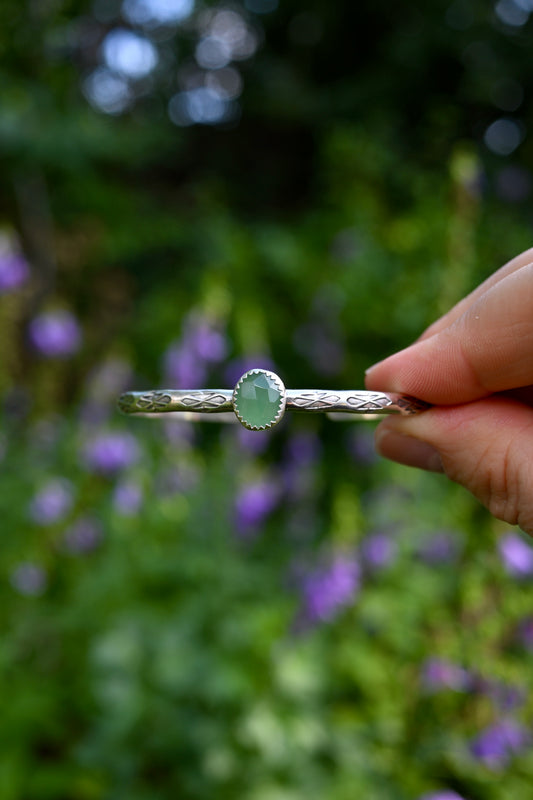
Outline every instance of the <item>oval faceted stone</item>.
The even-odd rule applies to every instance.
[[[284,387],[280,380],[271,373],[260,370],[251,370],[240,379],[234,391],[234,405],[237,415],[244,426],[251,429],[266,429],[275,424],[281,417],[284,405]]]

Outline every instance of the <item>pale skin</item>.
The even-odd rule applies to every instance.
[[[376,447],[380,454],[399,463],[434,471],[441,471],[474,494],[494,516],[533,535],[533,247],[507,263],[424,332],[415,343],[367,370],[366,387],[371,390],[407,393],[435,405],[431,409],[410,417],[390,417],[379,424],[376,433]]]

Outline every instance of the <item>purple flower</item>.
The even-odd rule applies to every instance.
[[[60,521],[67,515],[71,508],[73,503],[73,488],[71,483],[67,480],[63,478],[55,478],[49,480],[35,495],[31,501],[29,509],[30,516],[34,522],[40,525],[49,525]]]
[[[321,443],[319,438],[314,432],[302,430],[291,435],[287,443],[286,456],[287,462],[297,468],[312,465],[320,458],[321,452]]]
[[[397,550],[396,543],[389,534],[381,531],[377,531],[365,537],[361,543],[361,556],[364,563],[371,570],[379,570],[384,568],[391,564],[395,557]]]
[[[265,431],[263,435],[258,436],[257,432],[249,430],[240,425],[231,426],[230,445],[232,448],[236,445],[245,452],[255,455],[262,453],[267,449],[271,441],[272,431]],[[237,441],[235,444],[235,438]]]
[[[517,631],[517,639],[524,648],[530,652],[533,652],[533,616],[526,616],[520,622]]]
[[[84,453],[85,463],[90,470],[104,475],[113,475],[137,463],[140,457],[140,450],[136,439],[131,433],[115,431],[101,433],[86,443]]]
[[[22,562],[11,573],[10,580],[12,587],[21,594],[27,596],[39,596],[43,594],[47,585],[47,576],[45,570],[37,564],[26,562]]]
[[[460,542],[456,533],[451,531],[438,531],[427,537],[420,545],[418,549],[418,554],[421,560],[430,565],[435,565],[454,562],[458,558],[461,548]]]
[[[528,698],[528,694],[524,687],[514,686],[495,681],[487,681],[483,687],[481,687],[483,692],[492,699],[496,707],[502,711],[509,712],[524,705]]]
[[[249,538],[258,532],[261,526],[278,504],[280,496],[280,492],[276,483],[268,479],[263,479],[244,485],[237,494],[235,505],[236,527],[239,534],[245,538]]]
[[[29,338],[35,349],[43,356],[62,358],[69,357],[78,351],[81,345],[81,331],[78,323],[73,314],[66,310],[57,310],[41,313],[32,320],[29,327]]]
[[[357,595],[360,587],[360,570],[358,562],[354,556],[344,554],[335,556],[330,563],[324,566],[320,566],[305,575],[302,587],[303,613],[305,620],[311,623],[318,623],[332,620],[345,607],[351,604]]]
[[[82,517],[75,522],[66,532],[64,536],[64,545],[66,550],[72,554],[77,555],[84,555],[94,550],[100,543],[103,537],[103,531],[100,523],[89,517]]]
[[[504,566],[506,570],[512,577],[523,578],[533,575],[533,549],[519,534],[513,533],[508,533],[501,537],[498,544],[499,553]]]
[[[208,365],[222,361],[226,356],[228,347],[226,338],[217,325],[210,320],[197,314],[190,314],[184,325],[183,334],[179,340],[172,343],[167,349],[164,355],[164,369],[166,377],[176,388],[200,388],[205,385]]]
[[[178,448],[183,451],[190,450],[194,443],[195,434],[194,429],[194,424],[185,420],[167,419],[165,418],[161,424],[163,439],[174,448]]]
[[[474,757],[480,761],[487,767],[494,770],[501,770],[507,765],[514,755],[518,754],[530,744],[531,739],[529,731],[519,723],[509,718],[502,720],[487,728],[475,738],[471,745],[471,751]]]
[[[225,370],[225,379],[228,385],[232,387],[235,386],[241,376],[250,369],[257,368],[276,372],[275,366],[272,360],[268,355],[260,354],[247,356],[236,359],[230,362]]]
[[[308,498],[315,493],[317,474],[315,467],[316,463],[320,456],[321,444],[316,434],[310,431],[301,431],[292,435],[288,441],[285,460],[283,467],[283,478],[287,496],[293,501],[301,501]]]
[[[222,332],[210,321],[198,316],[194,316],[189,320],[185,330],[184,339],[185,344],[196,354],[198,358],[210,363],[217,363],[222,361],[226,357],[228,348],[226,338]]]
[[[167,380],[171,383],[174,388],[183,389],[196,389],[201,388],[205,385],[207,372],[205,365],[198,357],[196,353],[181,344],[173,344],[167,350],[164,355],[164,370]]]
[[[0,294],[7,293],[20,287],[28,280],[30,272],[28,264],[24,257],[20,254],[13,252],[0,252]]]
[[[436,658],[430,658],[422,665],[421,676],[421,681],[424,688],[427,692],[433,693],[438,692],[444,689],[450,689],[454,691],[461,692],[468,691],[472,686],[472,678],[467,670],[454,663],[444,659]]]
[[[443,790],[438,790],[434,792],[427,793],[421,796],[418,800],[465,800],[463,797],[452,790],[445,789]]]
[[[349,452],[356,462],[363,465],[371,465],[377,462],[378,458],[374,444],[374,434],[369,431],[359,430],[352,433],[348,440],[347,444]]]
[[[113,496],[113,505],[117,512],[125,516],[132,516],[138,513],[142,505],[143,499],[143,490],[138,482],[131,480],[125,480],[118,484],[115,489]]]

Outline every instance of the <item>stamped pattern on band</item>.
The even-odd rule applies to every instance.
[[[326,391],[309,391],[295,397],[291,397],[291,405],[302,409],[311,410],[328,410],[333,406],[337,404],[341,399],[339,395],[330,393]]]
[[[359,395],[357,394],[351,395],[346,399],[346,403],[355,410],[372,412],[381,410],[393,404],[392,401],[389,397],[385,396],[381,393],[376,393],[374,394],[366,392]]]
[[[143,394],[137,398],[136,406],[144,411],[159,411],[163,410],[171,403],[172,399],[171,395],[166,392],[156,391],[151,391]]]
[[[228,402],[226,397],[216,392],[212,392],[198,390],[193,393],[180,397],[180,404],[192,410],[202,410],[206,411],[216,409]]]
[[[405,395],[397,397],[396,404],[398,406],[403,410],[405,414],[414,414],[428,409],[432,406],[427,402]]]

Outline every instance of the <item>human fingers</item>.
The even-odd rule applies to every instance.
[[[521,268],[533,263],[533,248],[530,248],[512,259],[499,269],[483,282],[445,314],[429,326],[420,336],[417,341],[420,341],[429,337],[449,326],[464,313],[489,289],[496,285],[501,280]]]
[[[433,404],[458,404],[467,403],[489,394],[531,385],[533,381],[533,264],[529,264],[508,274],[489,288],[460,316],[449,326],[378,363],[367,372],[366,384],[369,389],[407,393]]]
[[[513,525],[519,525],[526,533],[533,534],[533,409],[510,398],[493,395],[466,405],[447,407],[435,407],[421,414],[408,417],[388,418],[379,425],[376,432],[376,447],[382,455],[398,462],[435,471],[443,471],[452,480],[464,486],[485,505],[494,516]]]

